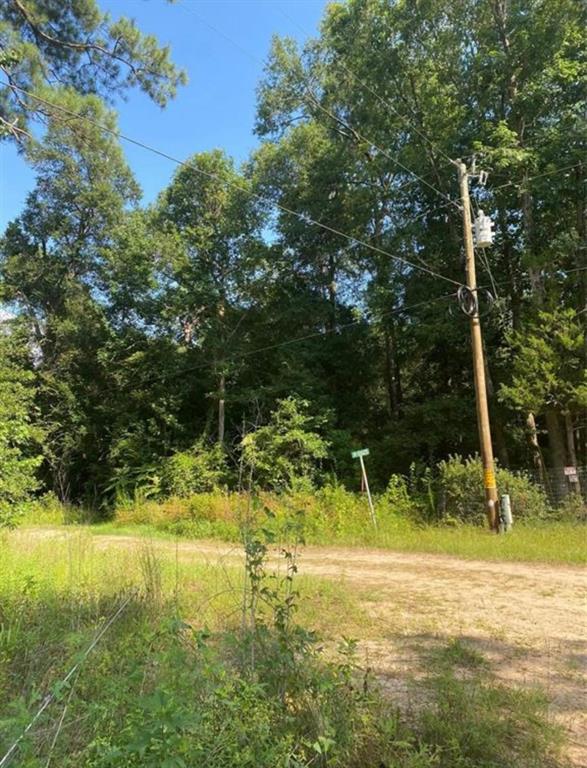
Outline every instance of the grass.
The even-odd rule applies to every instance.
[[[92,595],[93,599],[145,587],[154,601],[173,600],[181,614],[212,630],[225,629],[239,623],[244,585],[244,572],[242,567],[220,560],[195,562],[172,548],[167,551],[152,548],[147,527],[142,529],[143,543],[122,552],[97,546],[93,534],[97,526],[77,526],[67,530],[72,533],[66,539],[52,536],[31,541],[26,529],[15,531],[1,538],[0,585],[4,594],[25,587],[25,592],[41,599],[46,595],[66,595],[81,599],[86,595]],[[369,620],[342,583],[301,574],[296,583],[299,594],[299,621],[328,637],[342,614],[345,618],[345,632],[352,634],[367,626]]]
[[[363,499],[340,488],[313,495],[301,494],[290,499],[267,494],[259,496],[256,513],[259,521],[267,509],[273,517],[272,526],[284,528],[294,518],[303,520],[304,536],[307,543],[325,546],[376,547],[402,552],[425,552],[451,555],[463,558],[508,561],[559,563],[578,565],[587,563],[587,527],[584,522],[539,518],[518,519],[510,533],[497,536],[481,526],[460,523],[429,525],[418,524],[406,513],[401,513],[383,497],[377,501],[378,528],[374,531]],[[24,521],[24,525],[59,525],[65,523],[85,523],[94,534],[125,535],[162,538],[211,539],[239,542],[241,538],[239,520],[246,503],[238,495],[214,492],[185,499],[172,499],[163,502],[137,501],[121,505],[112,521],[91,524],[89,515],[54,504],[48,506],[38,505]]]
[[[581,564],[587,563],[587,530],[584,525],[559,522],[540,522],[519,523],[507,534],[497,535],[477,526],[462,525],[454,528],[442,526],[408,526],[378,535],[365,535],[364,542],[370,545],[406,552],[424,552],[451,555],[464,558],[489,560]],[[354,546],[363,544],[359,538],[342,536],[336,543]]]
[[[367,529],[363,535],[345,534],[310,536],[307,543],[326,546],[375,547],[401,552],[444,554],[462,558],[498,561],[537,562],[557,564],[581,565],[587,563],[587,528],[582,524],[555,521],[549,522],[519,523],[507,534],[496,535],[480,527],[463,525],[458,527],[403,525],[376,533]],[[178,539],[178,534],[146,523],[138,524],[108,522],[89,525],[87,529],[96,535],[111,535],[151,537],[172,541]],[[212,538],[223,540],[222,530],[217,532],[208,526],[201,537],[196,529],[181,535],[185,539]]]
[[[495,682],[484,656],[457,638],[430,654],[429,664],[435,671],[425,682],[434,703],[420,712],[418,729],[424,742],[435,746],[439,768],[483,768],[490,766],[525,766],[537,768],[559,765],[550,748],[562,741],[561,732],[548,717],[548,701],[540,690],[519,690]]]
[[[541,695],[507,689],[495,682],[483,657],[458,641],[439,650],[428,665],[430,673],[421,683],[425,705],[405,718],[379,691],[377,681],[358,668],[351,641],[344,644],[341,654],[324,656],[309,629],[335,640],[332,630],[363,637],[368,620],[343,585],[296,575],[297,624],[286,627],[275,622],[287,604],[284,597],[271,597],[277,581],[268,573],[261,586],[267,602],[256,629],[242,629],[244,569],[220,562],[196,564],[182,560],[181,548],[156,548],[147,540],[125,550],[99,547],[91,529],[79,526],[70,536],[46,538],[42,532],[17,531],[0,536],[0,758],[29,722],[48,691],[55,697],[20,746],[15,764],[27,768],[78,768],[183,768],[204,764],[213,768],[380,768],[523,768],[562,765],[556,756],[560,738],[548,720],[546,700]],[[81,655],[97,632],[125,598],[129,604],[86,661]],[[82,664],[68,686],[58,684],[75,661]]]

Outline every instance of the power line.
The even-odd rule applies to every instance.
[[[397,110],[391,102],[380,94],[343,63],[337,60],[333,64],[343,70],[366,90],[368,91],[385,106],[401,119],[422,138],[439,154],[452,164],[454,164],[454,160],[437,145],[427,136],[416,127],[416,126]],[[295,20],[281,8],[278,8],[280,12],[300,29],[308,38],[312,35],[306,30]]]
[[[275,207],[297,218],[301,221],[321,228],[345,239],[352,243],[360,245],[412,268],[429,274],[459,287],[460,283],[439,273],[412,262],[404,258],[391,253],[360,238],[348,234],[338,229],[288,207],[236,183],[211,172],[202,170],[191,163],[177,158],[163,151],[102,124],[86,115],[80,114],[42,98],[17,85],[1,81],[1,85],[17,90],[42,104],[75,118],[92,124],[105,132],[164,158],[181,166],[188,167],[200,175],[220,182],[247,194],[264,203]]]
[[[62,689],[67,685],[72,677],[77,673],[81,666],[110,627],[119,617],[136,594],[134,589],[121,604],[118,608],[102,626],[86,649],[77,663],[73,665],[67,674],[60,682],[58,687]],[[46,695],[34,716],[29,722],[20,735],[13,743],[0,761],[0,768],[8,765],[17,750],[19,745],[29,732],[45,710],[55,699],[57,686],[54,686],[51,692]]]
[[[401,162],[398,158],[392,156],[372,140],[359,132],[356,128],[339,116],[332,113],[321,104],[319,100],[306,85],[304,86],[306,91],[310,94],[310,103],[325,114],[332,120],[341,124],[352,134],[357,138],[371,146],[389,160],[397,165],[409,174],[460,210],[459,204],[414,171]],[[182,4],[183,9],[191,13],[203,23],[236,47],[248,57],[253,60],[263,64],[261,59],[246,49],[238,42],[193,11],[191,7]]]
[[[235,354],[224,358],[221,362],[225,363],[234,362],[240,359],[253,357],[265,352],[316,338],[323,337],[333,334],[337,334],[347,329],[361,325],[365,322],[365,317],[345,324],[338,324],[334,327],[287,339],[283,341]],[[383,318],[410,312],[415,309],[443,300],[455,297],[458,293],[454,292],[449,294],[444,294],[431,299],[427,299],[405,307],[396,308],[379,314],[375,322],[379,322]],[[157,381],[169,381],[195,371],[213,367],[219,361],[202,363],[188,367],[177,373],[167,376],[148,377],[142,384],[150,384]]]
[[[400,161],[397,157],[393,157],[367,137],[361,133],[340,116],[334,115],[321,104],[317,98],[313,96],[313,104],[319,109],[332,119],[339,122],[358,138],[372,146],[386,158],[397,165],[429,188],[459,210],[460,210],[459,204],[425,179]]]
[[[490,191],[493,192],[511,186],[521,186],[523,183],[532,181],[536,179],[565,172],[583,166],[584,162],[579,162],[571,165],[555,168],[555,169],[531,176],[521,181],[510,181],[498,186],[491,188]]]

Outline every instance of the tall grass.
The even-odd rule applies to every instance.
[[[261,520],[269,510],[278,527],[297,515],[303,522],[305,540],[307,544],[349,546],[377,547],[406,552],[426,552],[478,559],[581,564],[587,563],[587,528],[584,523],[550,518],[518,520],[507,535],[495,535],[481,526],[466,524],[453,520],[451,526],[445,523],[427,524],[410,516],[402,506],[384,495],[376,500],[377,529],[372,526],[365,498],[339,488],[327,488],[312,494],[301,493],[284,496],[261,493],[255,502],[253,513]],[[243,509],[247,501],[238,495],[218,491],[183,499],[171,499],[164,502],[136,502],[117,509],[113,523],[95,526],[95,532],[179,536],[189,538],[211,538],[237,542],[240,538]]]
[[[255,627],[244,633],[240,627],[244,570],[215,563],[196,565],[181,561],[181,550],[159,553],[146,541],[134,551],[99,548],[88,530],[79,530],[72,536],[45,539],[28,532],[5,534],[0,542],[0,756],[20,736],[49,691],[54,699],[19,746],[16,764],[24,768],[155,768],[205,765],[211,768],[377,768],[382,765],[406,768],[521,768],[556,765],[556,735],[546,720],[545,700],[497,687],[485,672],[470,679],[451,670],[464,655],[453,648],[428,682],[424,709],[407,720],[380,693],[376,681],[357,667],[352,642],[343,643],[338,657],[325,658],[309,628],[317,618],[326,627],[359,633],[364,621],[350,596],[337,586],[309,578],[287,596],[300,602],[296,624],[273,623],[289,605],[280,598],[271,573],[256,588],[269,613],[258,613]],[[132,600],[85,661],[83,652],[132,588]],[[58,684],[75,661],[84,662],[66,687]],[[247,650],[254,630],[257,652],[253,664]]]

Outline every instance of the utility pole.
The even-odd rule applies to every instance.
[[[498,497],[495,477],[494,462],[489,415],[485,371],[485,366],[478,303],[475,260],[469,192],[469,175],[466,165],[460,160],[456,160],[462,205],[467,286],[474,298],[474,310],[470,315],[470,321],[477,417],[484,477],[484,484],[488,524],[491,529],[497,531],[499,522]]]

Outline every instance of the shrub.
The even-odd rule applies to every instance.
[[[175,453],[164,461],[161,480],[161,490],[165,495],[183,497],[212,490],[216,486],[221,483],[226,471],[224,451],[220,445],[206,446],[203,439],[199,439],[189,450]]]
[[[510,495],[514,517],[526,519],[533,518],[542,518],[548,516],[550,511],[547,497],[541,488],[532,482],[525,472],[514,472],[497,467],[496,480],[499,493],[506,493]]]
[[[571,522],[587,522],[587,504],[585,503],[581,494],[573,492],[568,494],[560,505],[556,508],[555,516],[561,520]]]
[[[438,499],[437,512],[438,516],[445,520],[455,520],[482,524],[485,520],[485,500],[483,488],[483,469],[480,457],[469,457],[465,459],[459,456],[452,456],[448,460],[440,462],[437,466],[436,490]],[[508,470],[497,468],[496,477],[499,492],[510,493],[513,513],[518,518],[541,517],[547,514],[548,506],[545,494],[522,473],[514,473]]]
[[[318,462],[327,456],[327,443],[315,430],[316,420],[308,414],[309,402],[290,397],[279,401],[277,407],[271,415],[269,423],[244,436],[241,445],[244,459],[247,465],[253,469],[255,478],[261,487],[269,489],[289,489],[302,486],[308,487],[316,472]]]
[[[392,475],[385,491],[381,498],[379,507],[386,506],[391,514],[397,516],[410,517],[415,518],[420,516],[421,510],[421,506],[416,499],[410,495],[406,479],[401,475]]]

